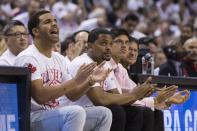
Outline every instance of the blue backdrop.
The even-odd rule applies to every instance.
[[[197,131],[197,91],[191,91],[190,99],[185,103],[182,105],[174,105],[168,110],[164,110],[164,119],[165,131]]]
[[[12,130],[19,131],[18,126],[18,103],[17,92],[17,88],[16,84],[4,84],[0,83],[0,131],[8,131]]]

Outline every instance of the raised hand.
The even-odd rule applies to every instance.
[[[155,85],[149,84],[142,84],[140,85],[139,85],[135,88],[132,90],[131,95],[133,95],[137,101],[138,100],[139,100],[145,97],[146,97],[146,95],[150,93],[151,91],[152,93],[152,89],[153,91],[155,87],[153,86]]]
[[[190,96],[190,92],[187,90],[183,90],[185,91],[181,91],[177,93],[171,97],[166,101],[166,104],[181,104],[188,100]]]
[[[156,90],[158,94],[155,98],[155,104],[160,104],[164,102],[166,100],[172,96],[173,96],[176,91],[178,87],[174,85],[170,86],[166,88],[166,86],[162,88],[156,88]]]
[[[152,80],[152,77],[148,77],[144,83],[142,84],[150,84]]]
[[[104,65],[106,61],[104,61],[101,63],[95,68],[90,76],[90,83],[93,84],[97,82],[101,82],[105,80],[108,75],[112,70],[110,69],[104,69],[103,66]]]
[[[149,86],[149,90],[148,91],[145,95],[144,97],[148,97],[152,95],[155,91],[156,90],[157,84],[151,84],[152,78],[153,77],[148,77],[147,80],[141,85],[145,85]]]
[[[96,64],[94,61],[93,63],[87,64],[88,65],[84,64],[82,65],[77,72],[77,73],[74,78],[74,80],[78,83],[76,84],[81,84],[89,79],[89,78],[93,71],[96,66]]]
[[[84,47],[84,42],[80,40],[81,41],[78,41],[76,42],[73,50],[73,54],[75,57],[80,55],[81,54]]]

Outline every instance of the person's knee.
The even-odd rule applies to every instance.
[[[76,106],[65,107],[65,110],[64,109],[60,111],[62,112],[65,111],[64,113],[69,114],[69,115],[66,116],[70,116],[68,117],[72,119],[77,118],[78,120],[85,121],[86,117],[86,113],[83,107],[75,105]],[[67,109],[66,108],[69,108],[69,110]]]
[[[86,118],[86,113],[83,107],[77,106],[73,107],[75,108],[69,113],[73,116],[74,118],[74,116],[85,120]]]
[[[126,115],[125,111],[123,107],[119,105],[112,105],[108,107],[108,108],[112,111],[113,119],[122,120],[120,121],[125,121],[126,119]]]
[[[110,122],[111,124],[112,120],[112,114],[111,110],[105,107],[100,106],[98,107],[101,112],[101,114],[103,118],[104,119]]]

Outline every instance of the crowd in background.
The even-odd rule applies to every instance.
[[[78,130],[82,131],[97,130],[125,131],[129,130],[141,131],[164,130],[162,110],[168,108],[173,104],[182,104],[189,99],[190,93],[188,90],[180,91],[176,91],[178,87],[174,85],[162,88],[157,88],[157,85],[151,83],[151,78],[142,84],[137,85],[132,77],[132,73],[150,73],[156,75],[195,77],[197,76],[197,40],[196,36],[197,22],[196,13],[197,1],[192,1],[160,0],[156,1],[146,0],[70,0],[44,0],[40,1],[36,0],[9,0],[1,1],[0,8],[1,37],[0,45],[1,52],[0,61],[0,65],[27,67],[31,70],[31,90],[32,94],[31,105],[31,128],[34,130]],[[155,92],[157,92],[155,97],[149,97]]]
[[[125,29],[129,32],[131,36],[138,40],[139,46],[139,56],[143,56],[149,52],[154,58],[155,74],[173,76],[188,76],[197,77],[197,42],[196,38],[197,34],[197,1],[193,0],[28,0],[0,0],[0,31],[1,33],[5,24],[12,19],[22,21],[26,26],[30,16],[36,11],[40,9],[45,9],[50,10],[57,19],[58,24],[60,28],[60,39],[59,46],[63,47],[62,51],[72,46],[73,43],[77,43],[73,39],[72,34],[80,30],[85,30],[90,31],[95,28],[102,27],[110,28],[115,27],[120,27]],[[130,68],[132,73],[142,73],[136,69],[139,68],[141,64],[141,58]],[[6,50],[6,45],[3,36],[0,36],[0,55]],[[68,51],[66,55],[71,54],[68,56],[72,57],[74,51]],[[78,48],[79,45],[75,44],[74,48]],[[31,42],[31,37],[29,41]]]

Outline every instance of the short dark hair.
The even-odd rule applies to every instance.
[[[21,21],[17,20],[11,20],[11,21],[7,23],[3,30],[3,35],[5,35],[5,36],[9,34],[13,27],[18,26],[23,26],[25,29],[25,26]]]
[[[34,39],[34,33],[33,35],[32,29],[38,27],[38,26],[40,22],[39,17],[44,14],[49,13],[51,12],[47,10],[39,10],[39,11],[33,14],[30,18],[28,22],[28,28],[29,32],[32,36]]]
[[[129,41],[131,46],[133,43],[137,44],[138,51],[139,49],[139,40],[131,36],[130,35]]]
[[[139,22],[139,20],[138,16],[133,13],[128,13],[130,14],[127,14],[123,21],[124,22],[131,20],[134,21]]]
[[[89,43],[94,43],[97,39],[100,34],[107,34],[111,35],[111,32],[104,28],[98,28],[94,29],[89,33],[88,40]]]
[[[79,33],[84,32],[88,33],[89,35],[90,32],[86,30],[80,30],[76,32],[72,35],[74,42],[76,42],[75,38]]]
[[[70,43],[74,42],[73,37],[71,36],[69,37],[67,37],[61,44],[61,54],[65,55],[67,55],[62,53],[66,52],[64,51],[68,49]]]
[[[130,38],[129,34],[125,29],[121,28],[113,28],[111,31],[113,39],[114,39],[119,36],[121,35],[125,35],[129,38],[128,39]]]

